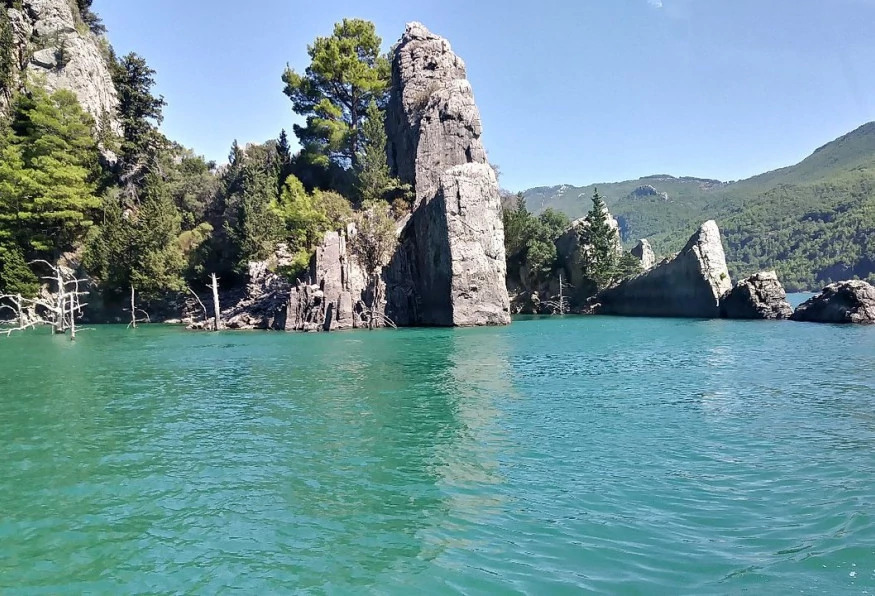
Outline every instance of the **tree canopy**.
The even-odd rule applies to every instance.
[[[389,62],[381,53],[381,41],[372,22],[359,19],[345,19],[335,25],[333,35],[326,37],[319,37],[307,48],[311,62],[302,75],[288,67],[282,77],[286,86],[285,93],[291,100],[296,113],[306,117],[306,126],[295,125],[294,131],[302,146],[304,154],[315,164],[327,167],[331,162],[345,169],[356,166],[360,151],[366,140],[362,125],[371,101],[381,104],[384,100],[389,80]]]

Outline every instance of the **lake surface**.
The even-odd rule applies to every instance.
[[[875,329],[790,323],[570,317],[519,321],[507,329],[377,331],[318,335],[267,333],[192,333],[164,327],[104,327],[82,333],[76,343],[40,332],[0,340],[0,592],[20,594],[67,593],[268,593],[302,591],[321,593],[432,593],[863,594],[875,592]]]

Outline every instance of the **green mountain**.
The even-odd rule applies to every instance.
[[[644,177],[637,180],[580,187],[564,186],[532,188],[524,193],[529,208],[537,213],[549,207],[575,218],[584,215],[589,207],[589,198],[596,186],[620,224],[624,242],[632,244],[640,238],[649,238],[657,253],[668,254],[680,249],[693,231],[705,220],[715,218],[723,231],[731,273],[738,278],[763,269],[777,269],[789,290],[816,289],[829,282],[856,277],[875,280],[875,121],[824,145],[798,164],[732,183],[706,179],[660,175]]]

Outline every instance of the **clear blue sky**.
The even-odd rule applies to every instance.
[[[401,35],[406,21],[417,20],[449,40],[466,63],[484,124],[484,139],[492,161],[501,167],[503,186],[515,190],[541,185],[613,181],[660,173],[738,179],[798,161],[818,146],[875,118],[875,0],[368,0],[326,0],[95,0],[94,7],[109,28],[109,37],[119,54],[137,50],[158,72],[158,90],[168,100],[164,133],[211,159],[224,161],[233,138],[244,142],[269,140],[296,121],[280,79],[286,63],[301,71],[307,64],[306,45],[345,16],[374,20],[387,48]]]

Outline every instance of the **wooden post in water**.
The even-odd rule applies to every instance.
[[[560,271],[559,278],[559,284],[560,282],[559,291],[559,307],[560,315],[564,315],[565,313],[564,301],[563,286],[563,277]]]
[[[218,290],[218,283],[216,274],[214,272],[211,277],[212,279],[212,287],[214,311],[214,331],[218,331],[222,328],[221,313]]]

